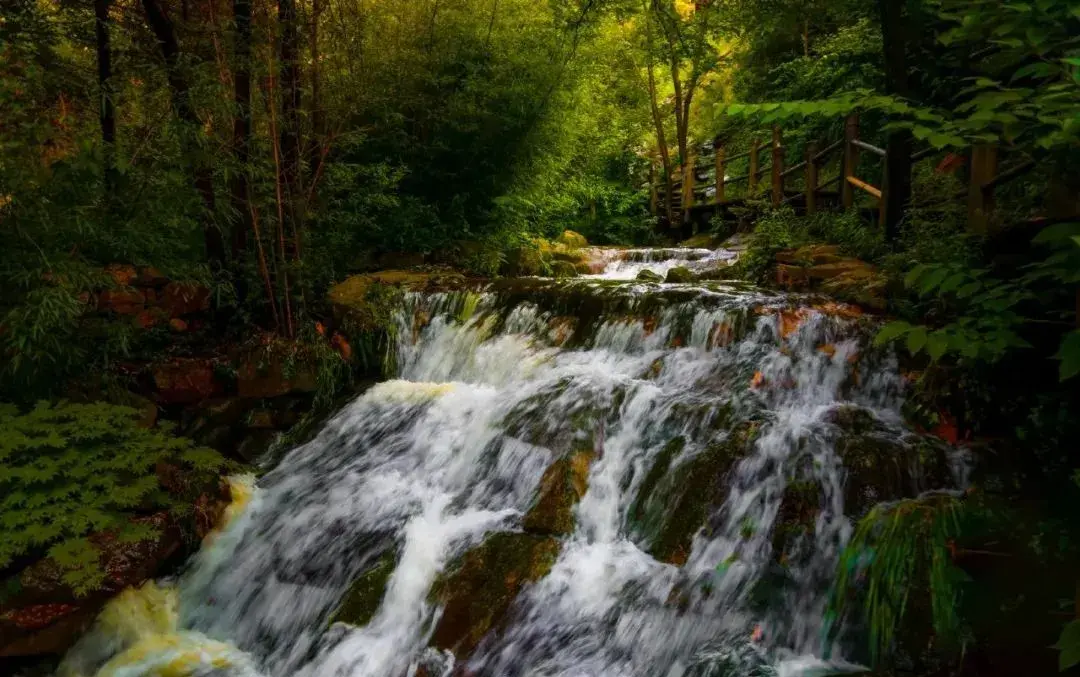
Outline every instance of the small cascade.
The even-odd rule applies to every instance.
[[[849,308],[728,285],[658,287],[653,294],[632,283],[535,281],[524,290],[494,287],[484,292],[408,294],[396,319],[395,378],[370,388],[328,421],[314,440],[293,450],[260,480],[245,508],[200,552],[178,584],[174,644],[131,657],[140,641],[117,642],[106,633],[87,636],[103,675],[153,675],[178,651],[203,667],[178,674],[387,677],[414,675],[682,676],[807,675],[847,671],[843,629],[831,627],[826,608],[835,567],[857,516],[870,504],[949,484],[948,458],[903,426],[899,413],[903,386],[891,355],[869,348],[873,323]],[[708,260],[709,250],[676,250],[681,263]],[[897,468],[883,480],[867,474],[883,463]],[[907,458],[938,458],[919,471]],[[623,258],[618,265],[657,265]]]
[[[671,268],[684,267],[696,271],[704,270],[730,264],[737,258],[737,253],[726,249],[680,248],[610,249],[592,247],[592,260],[602,262],[602,269],[597,273],[586,277],[615,280],[633,280],[644,270],[649,270],[663,278]]]

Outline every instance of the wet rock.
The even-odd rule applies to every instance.
[[[822,498],[821,489],[817,483],[808,479],[790,481],[784,491],[772,532],[772,551],[774,559],[781,565],[787,566],[800,540],[813,533],[817,517],[820,511]]]
[[[677,266],[668,271],[665,282],[670,283],[681,283],[679,284],[689,283],[694,281],[694,273],[684,266]]]
[[[189,404],[201,401],[220,392],[220,385],[216,380],[213,360],[204,358],[175,358],[169,361],[152,365],[150,369],[156,390],[155,397],[161,404]]]
[[[399,308],[401,295],[405,291],[426,289],[431,290],[447,287],[459,287],[464,285],[465,277],[459,273],[448,271],[425,272],[401,270],[387,270],[378,272],[352,276],[329,289],[328,296],[335,318],[353,332],[375,331],[385,329],[391,320],[393,312]]]
[[[396,564],[395,553],[391,551],[386,553],[353,582],[337,610],[333,613],[332,622],[342,622],[359,627],[367,624],[378,609],[384,595],[387,584]]]
[[[870,412],[851,406],[836,409],[831,416],[833,424],[842,430],[834,446],[843,463],[845,471],[844,492],[845,513],[854,517],[862,517],[877,503],[915,496],[927,490],[953,487],[947,447],[932,438],[920,437],[901,439],[874,418]]]
[[[663,282],[663,278],[658,274],[651,270],[647,269],[643,269],[637,274],[636,279],[642,281],[656,283]]]
[[[280,436],[278,431],[270,429],[255,429],[244,435],[242,440],[231,455],[249,463],[257,461],[277,441]]]
[[[673,467],[665,473],[652,495],[644,498],[642,521],[649,552],[659,560],[680,566],[686,562],[695,533],[702,527],[707,527],[708,516],[725,498],[727,473],[736,460],[744,456],[757,428],[753,423],[743,423],[736,427],[722,440],[715,443],[685,462]]]
[[[526,532],[547,535],[567,535],[573,532],[574,526],[573,508],[586,493],[589,469],[596,453],[589,451],[579,451],[556,461],[550,466],[541,479],[538,499],[523,519],[522,525]]]
[[[819,290],[840,299],[876,310],[885,309],[885,293],[886,277],[872,265],[858,259],[840,255],[838,247],[831,245],[808,245],[796,249],[786,250],[776,254],[775,282],[782,288],[796,290]]]
[[[587,239],[581,234],[571,230],[565,230],[556,238],[556,242],[572,249],[582,248],[588,246]]]
[[[568,278],[577,277],[579,274],[576,264],[568,261],[559,260],[555,260],[550,263],[550,267],[553,277],[560,278]]]
[[[554,564],[560,545],[556,537],[504,532],[495,534],[457,560],[434,585],[432,596],[445,607],[432,636],[432,645],[440,649],[451,650],[460,660],[468,657],[488,633],[502,626],[514,601],[527,584],[545,576]]]
[[[511,277],[530,276],[539,276],[545,272],[545,261],[539,247],[533,244],[528,244],[513,249],[508,253],[507,258],[500,271],[502,275]]]

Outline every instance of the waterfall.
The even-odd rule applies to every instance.
[[[664,676],[836,674],[853,668],[826,611],[833,572],[852,528],[854,478],[845,465],[847,422],[855,417],[875,442],[909,449],[916,439],[900,419],[902,383],[893,358],[868,346],[872,322],[834,304],[721,284],[643,292],[638,286],[586,280],[539,285],[533,293],[409,294],[396,319],[396,378],[371,387],[329,420],[315,439],[293,450],[260,480],[246,508],[195,559],[179,582],[178,628],[217,647],[224,642],[243,654],[243,661],[222,660],[212,651],[186,674],[250,674],[252,665],[265,677],[456,675]],[[532,528],[528,515],[559,459],[571,459],[584,481],[566,529]],[[549,558],[529,576],[475,573],[469,566],[511,559],[497,548],[514,537]],[[385,571],[363,623],[334,622],[353,585]],[[444,637],[466,637],[453,623],[474,617],[488,593],[506,611],[454,646],[439,646]],[[454,590],[469,580],[486,580],[500,590]],[[134,669],[109,674],[159,674]]]

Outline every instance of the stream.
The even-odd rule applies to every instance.
[[[611,250],[602,273],[568,281],[532,280],[525,287],[492,285],[479,292],[408,293],[396,317],[395,378],[373,386],[332,417],[312,441],[291,451],[256,483],[246,504],[179,577],[145,592],[169,596],[171,622],[154,625],[137,614],[98,624],[67,656],[60,674],[113,676],[200,675],[284,677],[529,676],[601,677],[811,676],[859,671],[855,623],[840,623],[828,610],[834,571],[857,518],[869,505],[952,483],[949,473],[926,472],[903,460],[929,442],[905,427],[900,415],[904,385],[892,355],[870,347],[875,320],[821,298],[780,294],[735,283],[645,284],[632,281],[644,267],[662,275],[675,265],[713,265],[731,256],[727,251]],[[878,462],[855,456],[856,438],[889,455],[889,481],[866,479]],[[342,600],[363,598],[356,586],[367,586],[368,609],[347,619]]]

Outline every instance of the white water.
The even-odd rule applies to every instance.
[[[462,303],[455,296],[411,296],[399,319],[398,378],[373,387],[336,415],[314,441],[293,451],[261,480],[249,506],[197,559],[181,582],[180,623],[185,629],[239,648],[266,677],[406,677],[423,661],[434,674],[451,674],[454,658],[427,647],[440,610],[428,594],[440,571],[493,530],[517,530],[548,464],[585,443],[603,451],[590,468],[587,493],[575,509],[576,524],[550,573],[522,593],[501,631],[486,638],[464,666],[471,675],[598,676],[811,675],[846,669],[824,620],[828,589],[838,555],[852,528],[843,506],[844,469],[833,447],[838,433],[828,414],[845,402],[864,407],[898,438],[903,432],[898,413],[900,384],[890,359],[857,355],[862,345],[856,322],[805,309],[797,328],[786,327],[777,311],[784,298],[715,287],[696,301],[669,304],[654,318],[607,318],[572,348],[553,345],[552,315],[529,303],[505,310],[488,294],[466,323],[456,319]],[[710,501],[716,506],[679,567],[650,556],[650,539],[630,517],[644,478],[669,440],[681,434],[686,444],[671,463],[670,474],[729,435],[739,423],[753,422],[758,432]],[[788,583],[764,609],[750,600],[774,564],[771,536],[785,491],[793,481],[813,481],[822,496],[813,531],[799,545],[786,573]],[[396,565],[375,618],[362,628],[326,624],[351,581],[389,552],[396,553]]]
[[[736,252],[723,249],[718,250],[687,248],[652,249],[610,249],[594,248],[597,258],[604,262],[604,268],[597,274],[585,276],[590,278],[620,280],[633,280],[644,270],[649,270],[664,278],[668,271],[676,267],[686,267],[692,270],[702,270],[730,264],[737,256]]]

